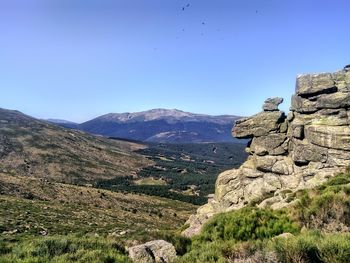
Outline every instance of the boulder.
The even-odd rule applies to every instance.
[[[138,263],[170,263],[175,261],[176,257],[176,251],[173,245],[163,240],[155,240],[141,245],[135,246],[129,248],[129,255],[133,262]]]
[[[270,112],[262,112],[255,115],[249,118],[241,119],[243,120],[238,121],[233,129],[233,136],[237,138],[250,138],[264,136],[268,135],[271,131],[277,131],[280,123],[283,123],[286,117],[282,111],[272,111]]]
[[[269,98],[266,100],[265,101],[263,106],[263,110],[266,111],[278,111],[278,106],[283,102],[283,98],[277,97],[273,98]]]
[[[272,134],[268,134],[267,136],[257,137],[253,138],[252,142],[250,146],[252,152],[255,153],[260,156],[268,154],[271,155],[281,155],[285,153],[287,151],[282,146],[286,139],[286,134],[274,133]]]

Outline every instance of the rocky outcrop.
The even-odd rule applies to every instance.
[[[271,98],[266,100],[263,106],[263,111],[251,117],[238,120],[233,130],[233,137],[250,139],[246,150],[249,154],[247,161],[238,169],[226,171],[219,175],[216,183],[215,196],[205,205],[199,208],[196,215],[191,216],[187,223],[191,226],[182,233],[187,236],[192,236],[199,233],[202,225],[214,214],[238,209],[252,202],[257,203],[261,207],[268,207],[276,209],[291,205],[290,194],[296,190],[315,187],[346,168],[350,163],[350,72],[349,67],[345,67],[341,72],[299,75],[297,78],[295,95],[292,96],[291,111],[286,115],[278,109],[278,105],[284,100],[280,98]]]
[[[176,257],[176,251],[173,245],[163,240],[156,240],[154,241],[148,242],[144,244],[136,246],[129,248],[129,257],[136,263],[170,263],[175,261]]]

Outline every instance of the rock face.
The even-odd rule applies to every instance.
[[[158,240],[154,241],[148,242],[147,243],[129,248],[129,255],[133,262],[138,263],[169,263],[173,262],[176,258],[176,253],[175,249],[173,245],[163,240]]]
[[[282,98],[274,98],[266,100],[262,112],[251,117],[238,120],[232,132],[235,138],[250,138],[246,151],[250,154],[247,160],[239,169],[226,171],[220,174],[216,183],[215,196],[205,205],[199,208],[196,215],[192,215],[188,221],[189,227],[182,233],[186,236],[192,236],[199,233],[202,225],[214,214],[238,209],[252,202],[258,203],[260,207],[268,207],[276,209],[291,205],[288,193],[301,189],[314,187],[324,182],[330,177],[343,170],[350,164],[350,69],[346,67],[342,71],[330,73],[299,75],[296,82],[296,91],[292,98],[291,110],[287,116],[282,112],[278,110],[278,105],[282,102]]]

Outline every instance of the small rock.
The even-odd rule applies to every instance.
[[[283,98],[277,97],[273,98],[269,98],[264,102],[263,109],[265,111],[278,111],[278,106],[283,102]]]
[[[289,238],[294,237],[294,235],[290,233],[286,232],[288,233],[283,233],[279,235],[274,237],[273,239],[280,238],[285,239]]]
[[[172,244],[167,242],[163,240],[157,240],[149,242],[144,244],[136,246],[129,248],[129,255],[133,262],[138,263],[170,263],[175,261],[176,257],[176,252],[175,248]]]

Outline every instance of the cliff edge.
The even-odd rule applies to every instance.
[[[250,139],[246,149],[249,154],[247,161],[238,169],[229,170],[220,174],[216,182],[215,195],[208,203],[197,210],[197,214],[191,216],[187,222],[189,226],[182,234],[189,237],[198,234],[203,224],[215,214],[241,208],[250,203],[255,202],[259,207],[277,209],[292,205],[294,201],[290,201],[289,195],[297,190],[314,187],[324,182],[329,178],[342,171],[350,164],[350,65],[335,73],[307,74],[297,76],[295,93],[292,97],[290,112],[286,115],[277,106],[283,102],[283,98],[271,98],[266,100],[263,106],[263,111],[251,117],[242,119],[237,121],[232,131],[234,137]]]

